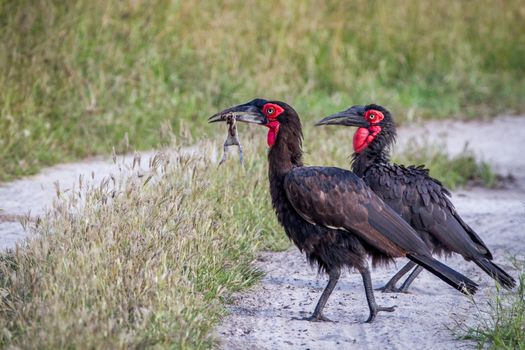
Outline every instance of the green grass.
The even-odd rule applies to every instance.
[[[458,116],[466,118],[525,110],[525,35],[525,13],[521,0],[468,2],[464,1],[343,1],[246,1],[234,0],[194,2],[186,1],[88,1],[0,0],[0,181],[33,172],[46,165],[110,151],[113,147],[122,152],[128,143],[138,150],[166,144],[170,141],[170,132],[189,128],[193,136],[199,137],[211,129],[205,124],[206,116],[219,109],[257,96],[285,100],[293,104],[306,120],[314,120],[352,104],[377,102],[389,107],[402,123],[408,114],[420,118]]]
[[[488,311],[484,312],[480,311],[479,320],[474,326],[462,326],[461,334],[461,338],[475,341],[478,349],[497,349],[520,350],[525,349],[525,272],[523,268],[519,278],[519,286],[513,291],[501,291],[500,289],[488,303]]]

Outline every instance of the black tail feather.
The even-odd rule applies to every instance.
[[[473,260],[479,267],[497,281],[502,286],[507,289],[511,289],[515,287],[516,283],[515,279],[498,266],[489,260],[485,258],[480,258],[482,259],[477,259]]]
[[[431,257],[432,256],[426,256],[415,254],[408,254],[407,258],[417,263],[435,275],[448,284],[464,294],[471,295],[475,294],[477,291],[478,285],[468,278]]]

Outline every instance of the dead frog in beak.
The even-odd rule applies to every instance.
[[[240,160],[241,165],[245,164],[244,163],[243,154],[243,150],[237,135],[236,117],[232,115],[229,115],[225,117],[228,127],[228,134],[226,139],[223,145],[223,155],[219,163],[219,166],[223,164],[228,157],[228,155],[231,146],[238,146],[239,150]]]
[[[240,159],[241,164],[243,164],[243,150],[238,138],[237,134],[236,121],[264,125],[268,124],[268,120],[262,111],[259,105],[266,101],[261,99],[256,99],[248,103],[228,108],[221,112],[215,114],[208,119],[208,123],[225,122],[228,124],[228,135],[226,140],[223,145],[223,156],[219,164],[220,165],[226,161],[229,147],[234,146],[239,147]]]

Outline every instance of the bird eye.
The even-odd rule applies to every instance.
[[[374,114],[370,114],[369,119],[373,120],[374,118],[375,120],[375,115]]]
[[[267,109],[267,114],[269,115],[273,115],[275,111],[274,108],[271,107]]]

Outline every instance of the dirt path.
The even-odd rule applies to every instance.
[[[337,323],[312,323],[291,319],[311,314],[326,282],[325,277],[316,275],[295,247],[286,252],[262,254],[255,264],[267,273],[261,283],[249,292],[235,296],[235,302],[230,308],[231,312],[215,331],[224,349],[411,349],[431,349],[472,348],[474,344],[464,341],[458,342],[450,330],[459,322],[473,323],[480,316],[468,299],[424,271],[413,285],[411,294],[375,294],[379,305],[398,305],[394,313],[380,313],[373,324],[364,324],[368,311],[360,277],[357,273],[345,273],[328,303],[325,314]],[[525,147],[525,118],[501,117],[489,122],[434,122],[399,130],[400,149],[407,144],[406,139],[423,137],[432,144],[437,141],[452,154],[461,152],[466,142],[473,151],[503,174],[512,173],[517,179],[515,184],[504,189],[492,190],[477,188],[455,192],[452,200],[465,220],[479,233],[491,248],[497,262],[514,274],[506,258],[512,253],[523,257],[525,253],[525,158],[523,154]],[[469,276],[482,286],[475,299],[480,305],[493,291],[493,282],[472,263],[454,257],[447,260],[447,264]],[[373,270],[372,275],[376,288],[386,282],[396,270],[395,266]],[[406,262],[399,260],[397,269]]]

